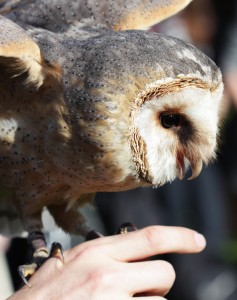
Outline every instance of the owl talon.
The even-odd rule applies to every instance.
[[[117,231],[117,234],[125,234],[131,231],[136,231],[137,229],[137,227],[132,223],[130,222],[126,222],[122,224]]]
[[[133,223],[129,222],[126,222],[122,224],[117,231],[116,234],[125,234],[131,231],[136,231],[137,229],[137,228]],[[85,241],[88,241],[102,237],[104,236],[98,232],[94,230],[92,230],[88,232],[85,238]]]
[[[51,248],[50,252],[46,246],[46,243],[45,238],[43,233],[39,231],[34,231],[36,232],[31,232],[28,237],[28,241],[29,245],[33,247],[34,251],[33,253],[32,262],[29,264],[22,265],[18,267],[18,272],[21,278],[25,285],[29,287],[31,287],[31,286],[28,281],[28,280],[37,270],[45,261],[52,257],[54,257],[59,258],[64,264],[63,248],[61,244],[57,242],[54,242],[51,247]]]
[[[51,247],[50,254],[49,253],[49,258],[53,257],[57,257],[60,258],[63,263],[64,263],[64,261],[63,248],[61,244],[57,242],[54,242]]]
[[[88,241],[102,237],[103,235],[96,231],[92,230],[87,234],[87,235],[85,239],[85,241]]]
[[[30,278],[35,272],[37,268],[37,264],[35,263],[31,263],[33,264],[26,265],[22,265],[18,267],[18,273],[25,285],[27,285],[28,287],[32,287],[31,286],[28,281],[27,278]]]

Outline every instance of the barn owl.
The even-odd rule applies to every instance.
[[[2,7],[0,21],[0,93],[0,179],[2,190],[1,206],[5,211],[4,216],[10,220],[19,217],[37,254],[41,256],[48,255],[42,230],[41,211],[46,206],[58,225],[66,232],[86,235],[88,230],[78,207],[93,198],[95,193],[101,191],[120,191],[145,186],[160,186],[177,178],[183,179],[188,168],[192,170],[191,179],[199,174],[203,166],[215,157],[218,132],[219,110],[223,87],[221,74],[216,64],[194,47],[176,38],[140,30],[148,27],[175,13],[187,5],[191,0],[115,1],[71,1],[69,5],[66,0],[37,0],[33,1],[15,0]]]

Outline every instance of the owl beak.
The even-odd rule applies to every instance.
[[[184,178],[185,174],[185,170],[184,155],[180,152],[178,152],[176,160],[176,172],[177,176],[181,181]]]
[[[177,176],[181,181],[185,176],[185,169],[186,171],[185,164],[185,155],[180,152],[177,153],[176,164],[176,172]],[[192,175],[187,179],[191,180],[197,177],[200,173],[202,169],[203,165],[203,163],[201,159],[198,160],[194,162],[190,159],[188,159],[192,171]]]
[[[203,163],[201,159],[199,159],[198,162],[194,163],[190,162],[192,171],[192,173],[191,177],[188,178],[188,180],[191,180],[197,177],[200,173],[202,169],[203,165]]]

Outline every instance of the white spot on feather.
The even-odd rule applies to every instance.
[[[5,119],[0,119],[0,139],[9,143],[14,143],[15,139],[15,135],[18,125],[17,121],[16,120],[12,118],[7,119],[3,118]]]

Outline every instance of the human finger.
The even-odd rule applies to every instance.
[[[162,296],[168,293],[174,283],[175,279],[175,272],[171,264],[165,261],[161,260],[151,261],[140,262],[125,264],[125,268],[122,270],[123,274],[123,277],[120,282],[129,293],[134,295],[136,294],[145,293],[151,295],[158,296],[156,295]],[[125,280],[128,278],[132,278],[132,280]]]
[[[204,237],[193,230],[182,227],[154,226],[151,226],[143,229],[125,234],[99,238],[98,239],[83,243],[65,252],[65,259],[71,260],[82,253],[94,254],[97,259],[102,255],[120,261],[134,261],[144,259],[154,255],[168,253],[194,253],[202,251],[204,249],[206,242]]]
[[[122,261],[131,261],[144,259],[151,256],[159,254],[170,253],[195,253],[199,252],[205,248],[206,242],[204,237],[200,234],[192,230],[186,228],[180,227],[156,226],[151,226],[137,231],[122,235],[119,235],[115,237],[111,237],[112,239],[107,241],[107,246],[109,242],[111,247],[107,247],[107,254],[108,254],[113,258]]]

